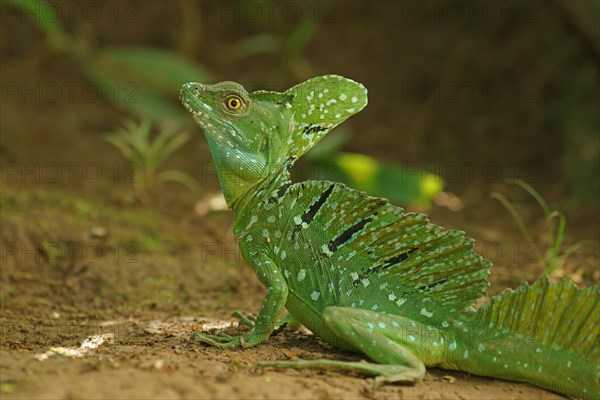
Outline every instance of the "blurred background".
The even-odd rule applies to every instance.
[[[200,130],[177,100],[180,86],[186,82],[238,81],[250,91],[260,89],[282,91],[313,76],[336,73],[363,83],[369,90],[369,106],[331,133],[293,168],[295,179],[335,179],[410,209],[428,213],[434,223],[462,230],[475,239],[475,250],[494,262],[490,294],[545,273],[555,278],[569,276],[582,286],[600,282],[598,258],[600,173],[599,115],[600,3],[593,1],[283,1],[6,1],[1,2],[1,73],[0,150],[2,172],[1,215],[2,262],[0,295],[3,321],[96,321],[133,315],[141,319],[159,314],[224,315],[236,307],[251,311],[258,309],[263,291],[239,255],[231,230],[232,214],[225,209],[208,147]],[[49,343],[26,335],[4,337],[4,348],[32,349]],[[2,391],[14,390],[11,382]]]
[[[126,119],[149,119],[155,131],[170,129],[191,131],[193,138],[185,144],[190,153],[177,155],[182,168],[197,179],[203,162],[210,162],[204,141],[176,98],[180,85],[188,81],[212,82],[234,79],[250,89],[283,90],[314,75],[333,73],[344,75],[363,83],[369,90],[370,106],[331,136],[325,149],[311,160],[316,163],[338,151],[368,155],[377,162],[403,169],[406,181],[415,176],[438,175],[450,191],[482,190],[478,185],[520,178],[575,207],[597,205],[600,189],[598,171],[598,63],[600,56],[598,33],[598,3],[589,1],[426,2],[346,1],[303,2],[231,1],[79,2],[6,1],[2,6],[2,156],[4,161],[40,162],[59,161],[97,161],[103,168],[119,160],[114,147],[102,139],[103,132],[114,131]],[[370,160],[349,158],[323,167],[317,174],[338,173],[346,170],[345,164],[367,164]],[[90,189],[76,172],[67,187],[77,190],[112,190],[96,181]],[[411,203],[415,194],[397,196],[400,202]],[[303,162],[301,172],[308,174],[313,171]],[[214,187],[214,178],[205,183]]]

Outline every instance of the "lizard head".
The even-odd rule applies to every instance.
[[[228,205],[231,209],[239,198],[258,189],[259,184],[278,176],[298,158],[312,147],[328,132],[346,119],[366,106],[367,102],[366,89],[361,84],[340,76],[329,75],[313,78],[284,92],[260,91],[249,93],[238,83],[227,81],[211,85],[196,83],[187,83],[182,86],[180,97],[182,103],[205,133],[215,163],[215,167]]]
[[[257,98],[248,92],[238,83],[226,81],[211,85],[192,83],[184,84],[181,90],[180,98],[184,106],[192,115],[196,122],[204,131],[214,160],[215,166],[228,206],[232,208],[238,199],[253,190],[257,191],[256,186],[278,170],[282,164],[282,134],[288,129],[283,124],[290,120],[289,102],[283,101],[289,97],[281,94],[281,102],[271,96],[267,98]]]

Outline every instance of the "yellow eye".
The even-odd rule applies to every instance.
[[[228,109],[232,110],[233,111],[237,110],[241,107],[242,103],[242,100],[237,96],[231,96],[226,99],[225,103]]]

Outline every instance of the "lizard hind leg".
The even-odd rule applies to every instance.
[[[281,367],[298,369],[305,368],[310,368],[349,371],[374,376],[376,386],[385,383],[414,383],[422,380],[425,374],[425,367],[422,361],[403,345],[389,338],[381,332],[377,322],[370,322],[368,318],[361,318],[361,316],[367,317],[371,314],[378,315],[369,311],[337,307],[326,307],[320,320],[325,327],[334,337],[360,351],[377,363],[371,363],[363,361],[354,362],[330,360],[295,360],[263,362],[257,364],[261,366]]]

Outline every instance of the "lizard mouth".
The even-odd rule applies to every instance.
[[[182,86],[180,93],[179,98],[181,102],[187,111],[191,113],[195,117],[202,117],[206,114],[198,110],[198,107],[194,107],[191,103],[189,99],[196,100],[195,95],[192,88],[200,86],[200,84],[191,83],[187,83]]]
[[[184,96],[182,92],[179,97],[179,98],[185,109],[189,112],[194,116],[202,116],[202,113],[196,110],[192,107]]]

